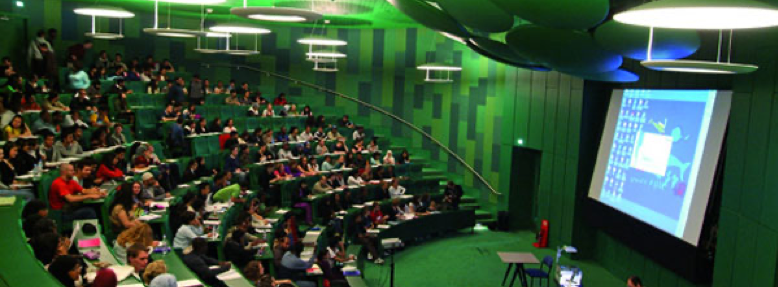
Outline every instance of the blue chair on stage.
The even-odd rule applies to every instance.
[[[530,278],[530,286],[534,286],[534,282],[535,278],[539,278],[542,287],[542,281],[545,279],[547,283],[546,286],[550,286],[550,275],[552,271],[553,261],[553,257],[549,255],[544,257],[539,268],[527,268],[525,271],[526,275]],[[544,271],[544,266],[548,267],[548,271]]]

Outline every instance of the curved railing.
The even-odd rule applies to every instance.
[[[387,116],[393,119],[420,134],[425,138],[436,145],[456,160],[469,171],[474,175],[476,179],[488,189],[493,195],[503,195],[491,186],[488,181],[461,157],[428,133],[411,123],[379,107],[369,103],[330,89],[301,80],[292,78],[287,76],[244,65],[220,64],[201,64],[206,67],[222,67],[233,68],[238,70],[243,69],[264,74],[264,75],[281,79],[322,92],[334,95],[338,97],[355,103]]]

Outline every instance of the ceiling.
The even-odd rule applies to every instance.
[[[421,27],[418,23],[409,18],[395,8],[385,0],[248,0],[248,6],[305,8],[310,9],[313,4],[314,10],[324,14],[324,19],[331,21],[327,26],[345,28],[398,28]],[[154,13],[154,0],[64,0],[68,2],[82,3],[86,6],[100,5],[120,7],[136,13]],[[243,7],[243,0],[229,0],[220,4],[205,6],[213,9],[213,13],[207,16],[208,20],[257,23],[257,20],[247,20],[230,14],[230,7]],[[170,3],[160,2],[159,7],[160,14],[166,14],[170,5],[170,12],[172,16],[199,18],[201,14],[201,6],[176,3]],[[313,24],[286,23],[283,25],[294,26],[309,26]],[[315,24],[322,25],[322,20]]]

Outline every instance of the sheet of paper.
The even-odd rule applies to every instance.
[[[203,286],[203,284],[197,279],[188,279],[190,280],[178,281],[177,283],[178,287],[188,287],[199,286]]]
[[[152,214],[148,214],[150,215],[145,215],[138,217],[139,220],[144,221],[150,221],[155,219],[162,218],[162,216],[160,215]]]
[[[152,202],[152,205],[161,207],[168,208],[170,204],[169,202],[165,201],[156,201]]]
[[[216,225],[216,226],[220,225],[220,221],[218,220],[204,220],[203,223],[205,225]]]

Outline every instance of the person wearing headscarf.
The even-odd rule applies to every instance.
[[[385,165],[395,165],[395,159],[393,155],[391,150],[387,150],[386,156],[385,156],[383,161]]]

